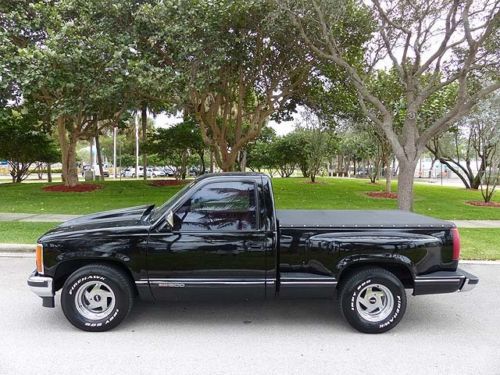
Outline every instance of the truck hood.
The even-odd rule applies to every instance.
[[[107,211],[83,216],[69,220],[61,224],[48,233],[77,231],[101,229],[145,225],[142,221],[142,218],[150,212],[155,205],[142,205],[144,206],[139,206],[122,209]]]

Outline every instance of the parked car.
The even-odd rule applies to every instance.
[[[152,170],[152,177],[166,177],[167,175],[166,171],[162,168],[157,167],[153,167]]]
[[[94,165],[93,167],[90,165],[83,165],[81,175],[82,173],[82,177],[84,177],[86,172],[90,170],[93,170],[94,172],[94,176],[100,176],[100,172],[99,165]],[[107,164],[103,165],[103,173],[104,177],[108,177],[110,176],[109,171]]]
[[[164,169],[168,177],[172,177],[176,175],[177,171],[177,168],[174,166],[166,166],[162,169]]]
[[[54,307],[55,293],[60,290],[63,313],[73,325],[86,331],[105,331],[117,326],[128,315],[136,296],[146,300],[197,298],[213,298],[220,295],[242,298],[274,298],[284,296],[330,298],[337,293],[342,314],[355,329],[369,333],[385,332],[396,326],[403,316],[407,306],[406,289],[411,289],[414,295],[445,293],[470,290],[478,284],[477,277],[458,268],[460,249],[458,230],[453,223],[403,211],[295,210],[275,210],[270,177],[256,173],[206,174],[187,185],[161,206],[148,205],[93,214],[67,221],[39,238],[36,250],[36,270],[28,277],[28,285],[43,301],[43,306]]]
[[[122,169],[121,176],[124,177],[128,177],[135,178],[136,176],[136,168],[134,167],[128,167],[123,170]],[[144,170],[143,166],[139,166],[138,168],[138,172],[137,176],[139,177],[143,177],[144,175]],[[153,172],[152,168],[148,167],[147,170],[147,177],[152,177],[153,173]]]
[[[201,174],[201,168],[192,166],[194,167],[192,167],[189,168],[188,173],[189,176],[197,176]]]
[[[92,169],[93,168],[89,165],[83,165],[81,169],[81,173],[82,177],[84,177],[86,172]]]
[[[123,177],[132,177],[133,174],[135,174],[135,167],[127,167],[124,169],[122,169],[120,175]]]

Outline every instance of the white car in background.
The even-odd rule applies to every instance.
[[[165,172],[168,177],[174,177],[177,171],[176,167],[172,166],[166,166],[163,168]]]
[[[128,167],[122,171],[121,174],[122,177],[128,177],[135,178],[136,176],[136,171],[135,167]],[[144,168],[141,166],[139,166],[137,176],[139,177],[143,177],[144,175]],[[151,177],[153,176],[153,172],[152,168],[148,167],[146,173],[147,177]]]
[[[166,177],[167,175],[166,171],[162,168],[158,167],[153,167],[152,170],[152,177]]]
[[[123,169],[120,174],[123,177],[132,177],[132,176],[135,172],[135,168],[133,167],[128,167],[124,169]]]

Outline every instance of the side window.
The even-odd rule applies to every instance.
[[[248,230],[256,229],[256,216],[255,185],[251,182],[214,182],[206,185],[196,192],[175,212],[174,219],[174,230],[189,231],[225,231]]]

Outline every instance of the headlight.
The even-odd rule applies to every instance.
[[[43,245],[41,244],[37,244],[36,249],[36,269],[39,274],[43,274],[44,273],[43,258]]]

